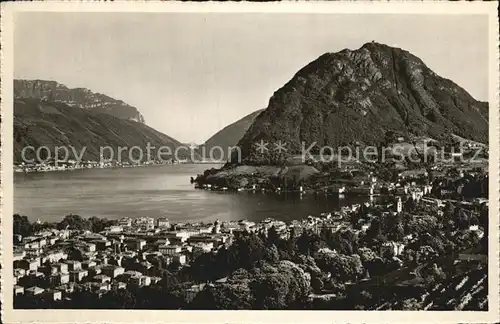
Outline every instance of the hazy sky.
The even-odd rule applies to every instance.
[[[355,49],[372,40],[405,49],[420,57],[428,66],[441,76],[451,79],[466,89],[477,99],[488,100],[488,28],[486,16],[432,15],[274,14],[227,13],[22,13],[15,17],[15,78],[55,80],[70,87],[85,87],[95,92],[103,93],[137,107],[144,116],[147,124],[181,141],[201,143],[223,127],[252,112],[267,106],[269,98],[302,67],[326,52],[336,52],[345,48]]]

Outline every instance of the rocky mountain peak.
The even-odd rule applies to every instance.
[[[453,133],[466,138],[484,142],[488,141],[488,105],[473,98],[463,89],[451,81],[439,76],[427,67],[422,60],[405,50],[370,41],[356,50],[345,49],[335,53],[325,53],[298,71],[290,81],[274,93],[270,100],[267,108],[255,121],[239,143],[245,156],[250,157],[252,153],[252,143],[261,140],[286,142],[292,154],[299,152],[302,146],[316,143],[318,147],[327,145],[335,147],[361,142],[367,144],[379,144],[384,140],[386,131],[393,131],[409,135],[439,138]]]

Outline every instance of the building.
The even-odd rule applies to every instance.
[[[149,217],[140,217],[138,218],[134,218],[132,222],[132,226],[137,227],[140,229],[146,230],[150,230],[154,229],[155,225],[155,222],[153,218]]]
[[[23,295],[24,293],[24,287],[17,285],[15,285],[14,288],[14,295]]]
[[[56,266],[59,273],[68,273],[68,264],[64,263],[58,263],[54,265]]]
[[[60,260],[64,260],[67,259],[68,255],[65,252],[61,251],[51,251],[49,252],[48,252],[44,255],[41,256],[41,262],[43,263],[48,262],[52,263],[59,262]]]
[[[142,276],[134,276],[130,277],[129,282],[131,285],[140,286],[138,287],[149,286],[151,283],[151,279],[149,276],[145,276],[141,275]]]
[[[50,299],[54,301],[58,301],[62,300],[62,292],[58,290],[49,290],[44,292],[44,296],[45,296]]]
[[[168,218],[158,218],[157,221],[157,227],[162,228],[170,228],[170,222]]]
[[[184,291],[185,297],[185,298],[188,302],[192,301],[197,294],[204,289],[205,285],[206,284],[200,284],[196,285],[193,285],[189,288]]]
[[[142,239],[129,239],[126,244],[128,248],[134,251],[139,251],[143,250],[146,245],[146,241]]]
[[[97,240],[93,240],[92,243],[94,243],[96,245],[96,249],[101,251],[106,249],[106,248],[111,246],[111,241],[109,241],[106,239],[99,239]]]
[[[82,265],[80,261],[72,260],[68,260],[64,262],[68,265],[68,270],[71,271],[77,271],[82,269]]]
[[[91,260],[86,260],[81,263],[82,267],[82,269],[87,269],[87,270],[97,266],[96,262]]]
[[[112,278],[115,278],[125,272],[125,269],[121,267],[112,265],[106,265],[101,268],[102,274]]]
[[[31,296],[41,295],[45,290],[42,288],[35,286],[25,289],[25,294]]]
[[[88,271],[86,270],[73,270],[69,272],[70,280],[70,281],[75,282],[79,282],[83,280],[84,278],[88,276]]]
[[[403,205],[402,202],[401,197],[398,197],[397,208],[397,213],[401,213],[403,209]]]
[[[17,250],[19,251],[14,251],[13,256],[13,261],[19,261],[24,259],[26,255],[26,254],[25,250]]]
[[[35,271],[37,270],[39,266],[39,262],[37,260],[31,259],[33,260],[23,260],[20,262],[20,266],[23,270],[24,269],[31,271]]]
[[[183,254],[176,254],[174,255],[173,256],[173,261],[178,263],[182,265],[184,265],[186,262],[186,256]]]
[[[100,275],[97,275],[93,277],[93,281],[101,283],[108,282],[112,281],[110,280],[112,279],[108,276],[102,274],[98,274]]]
[[[173,255],[181,252],[182,248],[181,246],[177,245],[163,245],[158,247],[160,253],[161,253],[164,255],[172,256]]]
[[[385,253],[389,253],[393,255],[393,256],[397,256],[399,255],[403,252],[405,245],[401,243],[390,241],[391,242],[386,242],[382,244],[380,251],[381,256],[385,254]]]
[[[119,226],[126,227],[130,227],[132,224],[132,219],[127,217],[120,219],[118,223]]]
[[[60,273],[58,276],[59,285],[60,284],[65,284],[70,282],[70,275],[66,273]]]

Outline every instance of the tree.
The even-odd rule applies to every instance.
[[[278,262],[279,260],[279,254],[277,249],[275,245],[273,244],[271,245],[266,247],[264,251],[263,258],[266,261],[272,264],[274,264]]]
[[[268,244],[277,244],[278,240],[279,240],[279,236],[276,229],[274,225],[270,227],[267,233],[267,238]]]
[[[344,281],[356,280],[362,276],[364,272],[364,269],[359,255],[355,254],[350,256],[334,253],[321,253],[316,261],[319,267],[323,270],[331,273],[331,276],[337,280]]]
[[[81,261],[79,262],[83,261],[83,254],[81,250],[75,247],[72,246],[67,249],[68,259],[70,260]]]
[[[89,230],[91,229],[91,225],[89,221],[85,219],[78,215],[75,215],[71,214],[66,216],[65,216],[63,220],[57,224],[57,229],[65,229],[67,228],[75,230]]]
[[[189,306],[190,309],[216,309],[247,310],[252,308],[253,298],[249,287],[244,283],[227,283],[214,287],[208,286],[194,297]]]
[[[404,204],[404,209],[406,212],[410,212],[414,210],[416,206],[416,204],[412,197],[409,197]]]
[[[407,299],[403,300],[402,305],[402,310],[421,310],[422,308],[422,303],[418,301],[418,300],[414,298],[409,298],[411,299]]]
[[[21,216],[18,214],[14,214],[13,219],[13,234],[21,235],[24,237],[31,236],[33,233],[33,229],[32,225],[28,219],[27,216]]]
[[[105,218],[103,219],[94,216],[90,218],[89,217],[88,221],[90,224],[90,230],[95,233],[97,233],[102,232],[105,228],[116,224],[116,220],[109,220]]]
[[[131,309],[135,307],[137,301],[135,297],[130,290],[126,289],[115,289],[103,295],[99,303],[101,307],[99,308],[112,309]]]

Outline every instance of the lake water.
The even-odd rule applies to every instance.
[[[91,169],[60,172],[28,173],[16,173],[14,177],[14,212],[27,216],[33,221],[39,218],[43,221],[59,221],[66,215],[71,213],[86,217],[96,216],[116,219],[127,216],[132,217],[146,216],[155,218],[166,217],[174,221],[184,222],[245,219],[259,221],[269,217],[282,220],[300,219],[308,216],[336,210],[341,206],[365,201],[366,197],[341,199],[331,197],[308,195],[303,197],[245,192],[234,193],[208,191],[196,189],[190,182],[190,177],[201,173],[206,169],[220,166],[203,164],[179,164],[172,165],[109,169]]]

